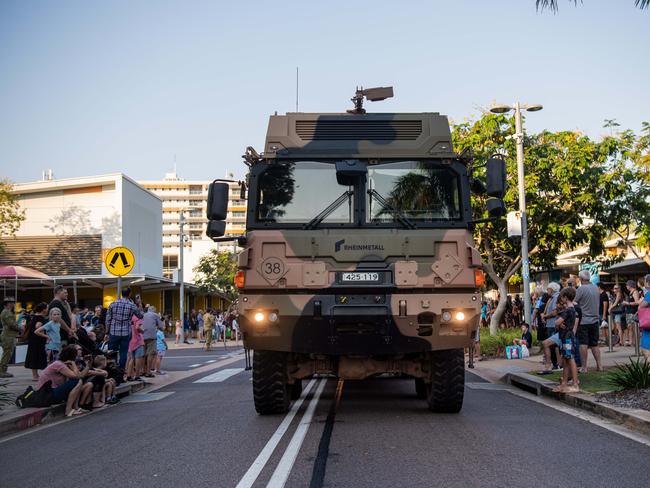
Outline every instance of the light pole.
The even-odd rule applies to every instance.
[[[513,106],[505,105],[496,105],[489,110],[494,113],[505,113],[514,109],[515,117],[515,133],[514,135],[516,143],[519,202],[519,209],[521,216],[521,249],[524,303],[524,321],[530,325],[531,315],[530,282],[530,275],[528,251],[528,240],[526,206],[524,159],[524,137],[521,114],[522,109],[531,112],[542,110],[542,105],[538,104],[527,105],[516,102]]]
[[[184,288],[183,265],[184,243],[184,230],[185,222],[183,209],[180,211],[179,226],[179,233],[180,237],[179,248],[178,275],[180,283],[180,300],[179,304],[181,327],[181,343],[183,343],[186,339],[184,335]]]

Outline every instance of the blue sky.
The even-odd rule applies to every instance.
[[[536,12],[533,0],[326,1],[244,2],[190,1],[4,1],[0,2],[0,174],[18,182],[40,179],[41,170],[52,168],[57,178],[121,171],[137,179],[157,179],[173,167],[175,156],[179,175],[190,179],[222,177],[228,169],[241,176],[245,169],[240,157],[247,145],[262,149],[269,113],[295,110],[295,67],[300,66],[300,111],[339,111],[348,109],[355,86],[395,86],[395,99],[367,106],[372,111],[439,111],[460,122],[493,102],[539,102],[546,108],[527,117],[526,127],[532,130],[581,129],[595,138],[602,134],[603,118],[616,118],[623,127],[639,130],[642,120],[650,120],[650,11],[635,10],[633,0],[584,0],[582,7],[560,0],[559,14]]]

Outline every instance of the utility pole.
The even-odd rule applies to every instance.
[[[183,343],[186,339],[184,335],[184,279],[183,275],[184,241],[184,233],[185,219],[183,210],[180,210],[179,229],[180,242],[179,243],[179,251],[178,274],[180,285],[179,303],[181,327],[181,343]]]

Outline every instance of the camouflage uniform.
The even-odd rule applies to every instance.
[[[205,346],[205,350],[208,351],[211,349],[213,334],[214,321],[214,317],[211,313],[207,312],[203,315],[204,326]]]
[[[15,340],[20,331],[20,328],[17,324],[14,312],[6,308],[0,313],[0,320],[2,324],[2,333],[0,334],[0,338],[3,351],[0,361],[0,374],[4,375],[7,374],[7,368],[15,347]]]

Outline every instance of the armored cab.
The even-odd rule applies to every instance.
[[[350,380],[387,373],[414,377],[416,394],[435,412],[458,412],[462,406],[464,387],[464,347],[469,346],[479,323],[480,287],[483,283],[480,255],[472,245],[469,162],[453,152],[448,118],[437,113],[394,114],[382,113],[365,114],[359,106],[352,113],[332,114],[291,113],[271,116],[263,154],[248,151],[248,211],[245,238],[239,240],[243,250],[238,256],[239,320],[246,347],[253,350],[253,383],[255,406],[260,414],[285,412],[292,396],[300,395],[301,380],[316,374],[332,374]],[[222,188],[217,181],[211,189],[210,218],[224,219]],[[222,222],[211,222],[209,233],[217,240],[224,240]]]

